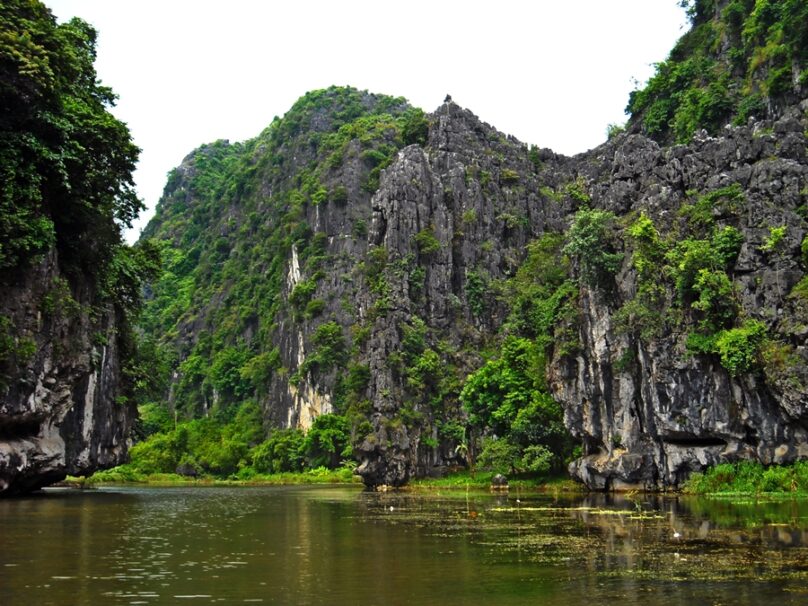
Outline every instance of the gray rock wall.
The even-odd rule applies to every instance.
[[[734,376],[721,366],[717,356],[690,354],[685,347],[686,334],[695,324],[688,316],[654,338],[644,339],[619,328],[615,313],[636,294],[637,276],[630,264],[630,250],[610,292],[582,287],[579,324],[580,350],[576,356],[554,359],[549,373],[555,397],[564,404],[566,425],[583,442],[585,456],[570,465],[571,474],[595,489],[674,488],[692,472],[720,463],[752,458],[765,464],[790,462],[808,456],[807,432],[808,394],[808,350],[805,343],[805,305],[789,294],[805,272],[798,249],[806,234],[805,210],[808,180],[804,111],[795,111],[776,123],[726,129],[720,138],[698,137],[692,144],[661,149],[643,137],[621,138],[577,159],[593,194],[593,205],[623,215],[645,211],[665,235],[676,233],[686,237],[678,211],[694,192],[705,193],[738,182],[743,191],[743,206],[731,212],[714,207],[713,214],[718,225],[734,225],[744,238],[739,258],[730,271],[742,317],[764,321],[773,342],[790,347],[791,356],[785,365],[767,362],[754,371]],[[787,226],[780,253],[767,252],[764,245],[772,227]],[[669,288],[667,314],[677,313]]]
[[[128,434],[136,414],[133,407],[116,400],[120,390],[120,363],[116,316],[110,309],[92,310],[88,295],[79,287],[70,287],[60,273],[55,252],[51,252],[42,261],[6,285],[0,300],[0,315],[7,319],[7,336],[13,341],[15,354],[6,356],[2,363],[2,388],[0,394],[0,496],[27,492],[63,479],[67,475],[88,475],[97,469],[111,467],[126,461]]]
[[[620,308],[635,297],[638,285],[629,246],[624,241],[624,265],[607,288],[581,287],[577,328],[580,342],[576,355],[554,356],[547,374],[555,397],[564,405],[567,428],[582,442],[585,456],[570,465],[571,474],[594,489],[665,488],[678,486],[689,474],[717,463],[746,459],[783,463],[807,456],[808,366],[805,305],[789,294],[804,274],[799,247],[806,233],[805,213],[808,184],[804,113],[796,110],[777,122],[729,128],[718,139],[699,134],[691,145],[663,148],[640,135],[622,136],[578,157],[564,158],[543,150],[540,168],[528,164],[526,148],[491,129],[451,102],[436,110],[427,147],[407,147],[387,170],[373,199],[371,244],[385,247],[390,261],[412,255],[427,270],[423,299],[416,302],[408,291],[406,276],[389,274],[390,311],[374,322],[369,351],[373,430],[361,444],[359,472],[368,484],[400,484],[428,470],[423,460],[420,427],[392,422],[410,395],[404,381],[390,370],[389,357],[401,349],[401,327],[417,315],[430,327],[434,340],[445,339],[466,350],[482,343],[500,328],[506,310],[493,300],[482,317],[473,314],[463,280],[473,268],[496,280],[511,275],[522,259],[524,244],[544,231],[565,231],[582,201],[561,193],[569,182],[583,185],[591,207],[613,211],[623,229],[643,211],[654,221],[663,236],[694,237],[678,210],[699,196],[737,182],[744,193],[741,209],[712,209],[715,224],[735,226],[744,237],[741,252],[730,272],[741,317],[764,321],[771,341],[791,349],[787,365],[766,364],[733,377],[714,355],[688,353],[684,342],[697,321],[687,306],[675,305],[672,285],[666,285],[666,329],[651,338],[641,338],[615,321]],[[413,244],[414,236],[428,227],[442,246],[424,258]],[[787,226],[783,246],[777,254],[764,251],[771,227]],[[471,354],[459,363],[471,371],[480,360]],[[547,198],[548,187],[557,193],[553,200]],[[660,264],[659,283],[666,281]],[[470,225],[461,217],[475,216]]]

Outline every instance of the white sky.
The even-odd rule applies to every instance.
[[[607,124],[625,122],[624,109],[635,80],[643,82],[652,74],[652,63],[663,60],[685,28],[686,16],[676,0],[409,0],[389,3],[382,0],[300,0],[281,2],[248,0],[44,0],[61,22],[77,15],[99,30],[97,70],[101,80],[121,97],[113,112],[128,125],[142,153],[135,179],[139,195],[149,207],[127,238],[133,241],[152,214],[168,173],[196,146],[219,139],[242,140],[256,136],[277,115],[281,117],[304,92],[337,84],[405,98],[429,113],[439,106],[446,94],[500,130],[526,142],[567,154],[582,152],[604,141]]]

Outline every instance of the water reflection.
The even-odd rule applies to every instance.
[[[169,604],[191,602],[301,604],[519,604],[540,602],[551,605],[618,599],[624,604],[687,606],[700,603],[750,605],[773,599],[782,604],[807,603],[805,581],[808,571],[808,502],[760,503],[641,496],[631,499],[601,495],[575,499],[462,492],[450,494],[364,493],[354,488],[292,488],[119,488],[85,492],[50,491],[40,496],[0,502],[0,604]]]

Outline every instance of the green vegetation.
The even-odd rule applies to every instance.
[[[357,360],[368,327],[343,325],[337,321],[337,303],[320,286],[335,261],[326,234],[312,230],[315,213],[328,211],[330,205],[352,205],[349,214],[354,238],[364,247],[370,216],[353,210],[366,208],[382,171],[405,144],[425,144],[429,123],[423,111],[409,107],[403,99],[371,94],[350,88],[333,87],[305,94],[283,118],[277,118],[258,138],[242,143],[214,142],[195,151],[170,175],[155,218],[143,234],[154,241],[164,261],[164,273],[152,283],[140,324],[150,343],[151,387],[145,385],[138,398],[144,418],[127,472],[140,475],[186,473],[243,479],[281,473],[307,473],[313,469],[342,469],[344,460],[351,458],[351,436],[364,436],[364,394],[368,381]],[[265,428],[257,402],[264,402],[275,387],[301,388],[304,382],[324,383],[332,393],[338,414],[317,418],[309,432]],[[386,250],[371,247],[362,270],[345,276],[351,286],[344,298],[349,299],[363,280],[378,299],[369,314],[383,314],[387,306]],[[272,338],[279,323],[291,321],[305,327],[304,362],[288,368]],[[288,291],[290,259],[295,258],[300,276]],[[425,232],[422,253],[431,254],[438,239]],[[356,175],[359,192],[341,177],[345,169]],[[172,403],[164,402],[170,384]]]
[[[607,140],[610,140],[625,132],[626,128],[624,124],[610,123],[606,127]]]
[[[141,407],[140,432],[141,440],[131,448],[131,462],[104,474],[100,478],[139,481],[151,477],[167,477],[173,474],[188,477],[212,477],[249,480],[275,474],[295,473],[300,474],[318,470],[315,474],[331,476],[331,471],[351,468],[350,428],[346,418],[335,414],[325,414],[316,418],[307,433],[297,429],[276,429],[265,432],[260,408],[253,401],[247,401],[234,409],[220,409],[210,416],[179,422],[162,406],[151,404]]]
[[[274,381],[298,382],[308,375],[321,376],[345,365],[352,354],[333,318],[333,304],[317,290],[331,262],[326,234],[312,231],[309,222],[313,207],[348,203],[349,193],[339,176],[345,163],[352,162],[363,187],[357,202],[367,201],[377,185],[379,173],[406,143],[423,143],[429,125],[422,111],[409,108],[403,99],[365,93],[349,88],[334,87],[305,94],[283,118],[278,118],[257,138],[237,145],[221,141],[199,148],[170,176],[154,219],[143,234],[157,242],[164,260],[164,273],[152,285],[140,324],[167,362],[161,372],[178,374],[172,405],[182,422],[265,397]],[[288,315],[298,322],[312,322],[305,362],[300,368],[285,368],[270,337],[278,321]],[[292,291],[285,294],[288,263],[296,255],[301,273]],[[369,216],[355,216],[352,230],[359,241],[366,237]],[[383,296],[384,284],[380,273],[368,277]],[[181,337],[193,326],[190,340]],[[288,164],[291,157],[298,159],[294,167]]]
[[[744,462],[719,464],[711,468],[703,474],[693,474],[682,489],[686,492],[705,495],[752,495],[771,494],[808,495],[808,462],[801,461],[788,465],[777,465],[765,466],[757,462],[743,461]]]
[[[112,91],[98,83],[94,67],[96,32],[79,18],[58,26],[47,7],[36,1],[14,0],[5,3],[0,22],[0,102],[5,109],[0,132],[0,164],[4,186],[0,195],[0,270],[9,270],[38,259],[55,244],[62,262],[74,271],[96,279],[96,285],[103,280],[121,244],[120,226],[129,226],[142,207],[133,189],[132,174],[139,151],[131,140],[127,127],[107,110],[116,101]]]
[[[632,91],[626,111],[631,115],[630,124],[640,124],[647,134],[661,141],[688,142],[696,130],[705,129],[714,134],[726,123],[744,124],[749,117],[767,118],[767,107],[779,107],[800,98],[799,87],[805,84],[808,71],[808,34],[804,25],[808,20],[808,6],[801,0],[732,0],[722,6],[711,0],[681,0],[691,19],[692,27],[679,41],[666,60],[656,65],[656,72],[643,89]]]
[[[744,197],[739,185],[733,184],[697,197],[694,202],[684,205],[680,212],[691,231],[704,237],[663,239],[649,217],[643,213],[626,229],[627,243],[631,250],[632,264],[638,275],[637,295],[617,312],[616,319],[620,330],[635,333],[647,341],[658,335],[666,328],[689,328],[686,344],[689,353],[714,355],[731,375],[751,372],[763,366],[765,350],[772,345],[766,325],[759,320],[743,316],[731,273],[744,241],[739,230],[730,225],[719,226],[714,218],[712,209],[719,209],[719,214],[739,212]],[[774,250],[785,236],[785,229],[774,228],[767,242]]]
[[[422,255],[429,255],[440,250],[441,246],[440,242],[434,233],[434,228],[430,226],[416,233],[413,238],[418,251]]]
[[[257,473],[237,478],[205,475],[199,476],[190,476],[173,473],[159,473],[147,474],[134,471],[131,466],[126,465],[94,473],[90,478],[66,478],[68,483],[75,481],[80,485],[132,483],[143,483],[162,486],[182,485],[277,485],[318,484],[357,483],[361,480],[353,474],[353,465],[348,465],[335,469],[319,467],[297,472]]]
[[[602,288],[611,283],[613,277],[618,270],[623,260],[623,253],[616,252],[617,238],[615,231],[615,217],[613,213],[597,209],[582,209],[577,212],[567,235],[567,243],[564,249],[565,253],[578,260],[580,277],[590,286]]]
[[[431,490],[474,489],[488,491],[490,487],[493,476],[500,472],[489,470],[458,470],[441,477],[428,477],[415,479],[408,485],[415,490]],[[548,475],[522,474],[508,478],[509,491],[531,491],[547,493],[581,493],[584,489],[582,484],[576,482],[561,474],[556,475],[552,474]]]
[[[549,394],[544,378],[548,352],[554,348],[562,355],[575,349],[576,342],[570,331],[571,320],[575,313],[576,285],[568,278],[569,262],[563,252],[565,238],[557,234],[546,234],[528,246],[526,259],[514,277],[504,284],[503,297],[510,310],[503,337],[494,354],[482,367],[469,376],[463,386],[459,397],[469,416],[470,427],[482,438],[480,453],[475,463],[479,467],[509,474],[524,473],[542,476],[561,470],[572,452],[571,440],[563,424],[561,407]],[[467,292],[469,304],[473,304],[473,297]]]
[[[123,367],[121,401],[127,401],[147,379],[138,356],[138,338],[129,325],[140,308],[142,283],[156,275],[160,265],[160,252],[148,240],[130,248],[123,243],[122,230],[130,226],[143,206],[134,191],[132,175],[139,152],[125,124],[108,112],[116,98],[111,89],[99,83],[94,67],[96,31],[78,18],[59,25],[46,7],[36,0],[12,0],[4,4],[0,20],[0,103],[4,109],[0,133],[0,283],[14,283],[52,251],[62,274],[51,281],[40,310],[47,319],[62,317],[73,320],[84,314],[94,322],[112,305],[118,314],[117,340]],[[8,317],[0,317],[0,384],[33,359],[37,347],[32,335],[20,335]],[[109,337],[98,332],[93,338],[101,344]]]

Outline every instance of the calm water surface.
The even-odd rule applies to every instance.
[[[620,499],[598,498],[556,499],[544,496],[469,494],[370,494],[353,487],[218,488],[109,488],[88,491],[50,490],[40,495],[0,502],[0,605],[168,604],[345,604],[378,605],[541,604],[699,605],[808,604],[808,502],[764,504],[675,499]]]

